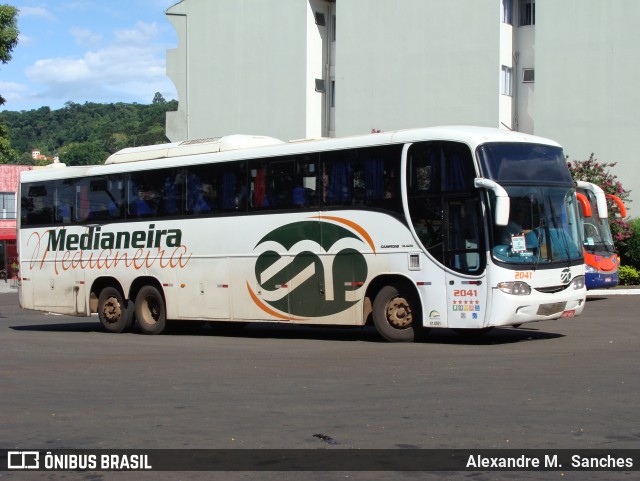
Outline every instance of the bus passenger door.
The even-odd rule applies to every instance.
[[[487,291],[486,278],[478,279],[466,279],[455,273],[447,272],[446,274],[448,314],[448,327],[453,328],[480,328],[485,327],[485,315],[487,308]]]
[[[481,205],[479,199],[474,196],[456,196],[445,200],[443,211],[445,229],[444,238],[444,257],[445,263],[448,268],[446,275],[448,326],[452,328],[484,328],[487,297],[487,289],[485,271],[485,258],[481,211]]]

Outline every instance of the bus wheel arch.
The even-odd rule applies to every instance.
[[[421,339],[425,331],[422,324],[422,317],[420,297],[417,289],[410,280],[401,276],[384,276],[374,280],[367,291],[366,297],[370,300],[372,321],[378,332],[387,340],[397,342],[411,342]]]
[[[135,311],[136,321],[139,328],[144,334],[159,334],[163,332],[167,325],[166,312],[166,302],[163,290],[159,283],[154,278],[153,282],[147,281],[141,284],[136,280],[137,286],[132,287],[132,296],[135,292]]]
[[[129,331],[133,324],[134,307],[132,302],[126,298],[120,285],[114,278],[101,278],[94,283],[91,290],[90,299],[90,306],[91,312],[97,312],[101,325],[105,331],[115,333],[120,333]]]

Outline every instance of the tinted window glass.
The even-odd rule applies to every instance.
[[[565,158],[561,148],[553,146],[523,143],[490,143],[479,146],[478,151],[482,172],[485,177],[501,182],[545,182],[572,183],[572,177],[567,167]]]
[[[425,142],[412,145],[410,149],[410,160],[408,184],[409,191],[413,194],[434,194],[442,192],[454,192],[471,191],[475,190],[473,182],[476,175],[471,154],[469,147],[462,143],[437,141],[438,142]]]
[[[361,148],[330,152],[325,152],[320,155],[323,171],[323,184],[322,195],[324,206],[331,207],[358,206],[376,208],[397,212],[402,212],[402,203],[400,197],[400,165],[402,145]]]

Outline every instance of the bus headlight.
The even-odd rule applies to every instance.
[[[570,286],[571,287],[575,290],[583,289],[585,286],[585,276],[577,276],[571,281]]]
[[[591,274],[597,274],[598,272],[598,270],[591,266],[585,264],[585,272]]]
[[[531,287],[527,283],[523,282],[515,281],[517,282],[502,282],[497,285],[497,288],[503,292],[513,295],[531,295]]]

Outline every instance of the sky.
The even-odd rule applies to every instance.
[[[0,0],[1,4],[9,4],[19,9],[17,20],[20,33],[18,44],[12,53],[12,59],[6,64],[0,64],[0,94],[7,100],[0,110],[18,111],[37,109],[46,105],[54,110],[62,108],[69,101],[82,104],[86,102],[107,103],[120,102],[150,104],[156,92],[160,92],[166,100],[178,99],[174,84],[166,75],[166,49],[177,48],[177,33],[163,12],[180,0]]]

